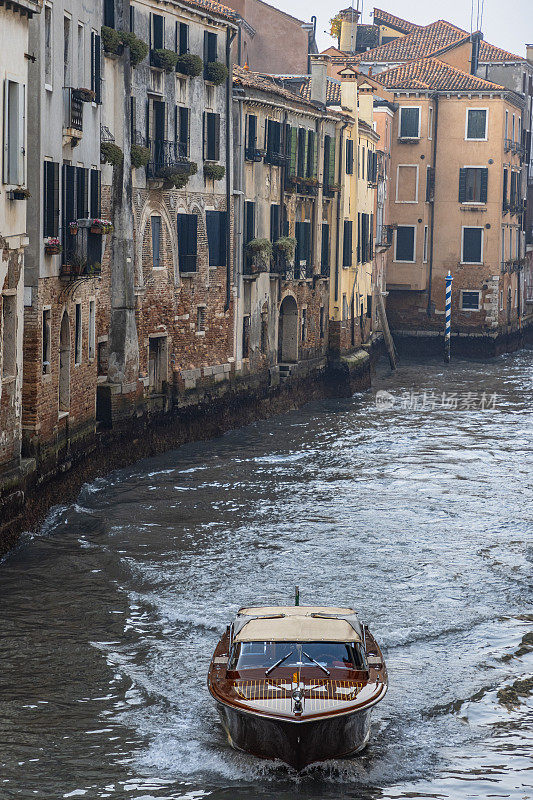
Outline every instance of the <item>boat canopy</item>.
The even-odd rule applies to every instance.
[[[320,642],[359,642],[363,639],[361,625],[354,610],[350,608],[295,606],[287,607],[266,606],[245,608],[239,611],[233,627],[235,642]]]

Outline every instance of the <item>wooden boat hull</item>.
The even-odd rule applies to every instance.
[[[235,748],[265,759],[278,759],[299,770],[315,762],[351,756],[364,748],[368,741],[370,732],[371,708],[359,709],[352,712],[331,715],[321,719],[296,721],[272,718],[226,705],[218,700],[217,707],[230,744]]]

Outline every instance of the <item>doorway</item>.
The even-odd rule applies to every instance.
[[[60,329],[60,348],[59,371],[59,413],[68,413],[70,409],[70,352],[71,348],[70,343],[70,324],[67,312],[65,311],[62,318]]]
[[[293,363],[298,361],[298,310],[295,298],[289,295],[284,298],[280,307],[279,326],[279,360],[283,363]]]

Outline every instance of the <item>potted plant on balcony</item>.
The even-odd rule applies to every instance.
[[[276,254],[287,267],[293,266],[297,244],[297,240],[293,237],[287,236],[279,238],[274,244],[274,249]]]
[[[137,144],[132,144],[131,149],[131,163],[133,168],[139,168],[146,167],[149,161],[150,157],[150,152],[149,148],[144,147]]]
[[[210,62],[205,65],[204,75],[206,80],[212,83],[216,86],[219,86],[227,80],[229,73],[227,66],[220,62],[216,61],[214,62]]]
[[[79,226],[77,221],[74,221],[69,223],[69,232],[72,236],[76,236],[78,233]]]
[[[90,232],[93,234],[104,235],[112,233],[114,229],[114,227],[111,221],[103,219],[93,219],[91,222]]]
[[[204,177],[211,180],[216,181],[222,180],[225,176],[226,172],[224,166],[213,162],[205,162],[203,172],[204,170]]]
[[[158,49],[152,51],[152,62],[153,66],[163,69],[165,72],[169,73],[175,70],[178,60],[178,55],[176,52],[166,49]]]
[[[113,142],[101,142],[101,163],[107,163],[113,166],[119,166],[123,161],[123,152],[120,147]]]
[[[177,56],[176,71],[191,77],[196,77],[202,74],[203,66],[203,62],[199,55],[187,53],[183,54]]]
[[[96,95],[94,91],[90,89],[86,88],[79,88],[73,90],[72,94],[74,98],[79,100],[82,102],[92,102],[96,100]]]
[[[117,55],[121,53],[124,46],[128,46],[130,50],[130,62],[132,67],[136,67],[140,62],[146,58],[149,49],[147,44],[132,32],[122,31],[118,31],[103,25],[101,30],[103,46],[105,53],[109,55]]]
[[[252,272],[269,272],[273,253],[273,246],[269,239],[263,238],[257,238],[250,241],[247,245],[247,253],[252,263]]]
[[[62,253],[62,248],[61,243],[59,238],[55,237],[50,237],[45,243],[44,249],[46,255],[56,255]]]

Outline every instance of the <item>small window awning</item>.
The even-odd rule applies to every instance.
[[[266,607],[246,608],[240,610],[234,623],[234,642],[270,641],[309,642],[321,641],[334,642],[360,642],[362,637],[361,625],[354,610],[349,608],[300,606],[286,607]]]

